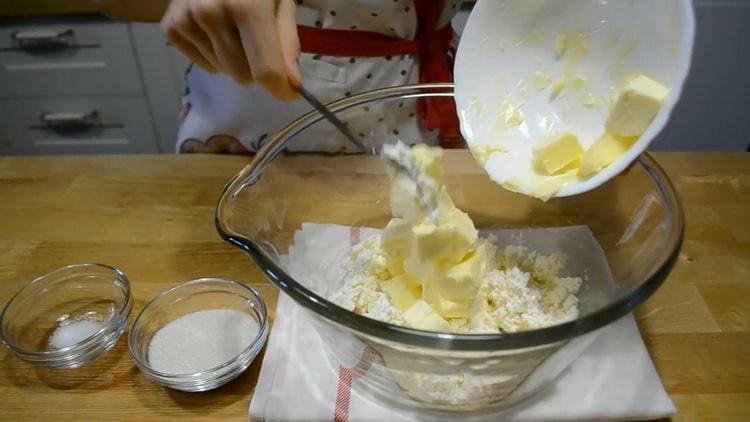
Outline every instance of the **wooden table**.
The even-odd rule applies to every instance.
[[[268,301],[273,316],[278,290],[267,282],[243,253],[219,240],[212,221],[215,202],[226,180],[249,160],[241,157],[195,155],[191,156],[140,156],[0,158],[0,305],[31,278],[69,263],[100,261],[123,269],[131,280],[135,301],[131,320],[147,300],[166,287],[190,279],[208,276],[233,278],[254,285]],[[687,233],[678,264],[661,289],[636,312],[640,329],[665,385],[680,411],[675,420],[746,420],[750,415],[750,154],[663,153],[655,155],[671,175],[685,206]],[[196,420],[245,420],[260,366],[259,358],[241,378],[216,391],[194,395],[161,388],[144,378],[130,360],[124,337],[108,355],[91,365],[75,371],[43,371],[0,351],[0,420],[151,420],[177,418]]]

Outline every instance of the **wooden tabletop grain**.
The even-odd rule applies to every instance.
[[[135,302],[131,320],[150,297],[167,287],[186,280],[209,276],[224,277],[243,281],[257,288],[269,304],[272,317],[278,293],[243,253],[220,240],[212,221],[216,199],[226,180],[247,162],[249,158],[205,155],[179,156],[139,156],[0,158],[0,304],[4,304],[17,289],[38,275],[75,262],[101,262],[123,269],[131,281]],[[636,313],[639,327],[665,386],[680,410],[675,420],[747,420],[750,415],[750,154],[664,153],[655,155],[674,181],[685,207],[687,231],[679,261],[664,285]],[[5,420],[245,420],[262,359],[258,359],[241,378],[213,392],[194,394],[177,392],[157,386],[141,375],[129,357],[124,337],[109,354],[85,368],[69,371],[41,370],[0,351],[0,419]]]

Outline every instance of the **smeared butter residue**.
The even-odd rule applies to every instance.
[[[600,108],[602,105],[602,100],[594,94],[590,92],[588,93],[587,93],[584,99],[583,103],[586,107],[595,108]]]
[[[570,57],[580,60],[584,55],[588,53],[589,47],[589,42],[588,38],[585,34],[581,33],[577,33],[572,35],[568,36],[567,43],[566,54]]]
[[[550,99],[553,100],[557,98],[561,93],[567,83],[567,78],[563,77],[554,82],[551,87],[551,92]]]
[[[581,60],[589,52],[589,42],[587,36],[582,33],[574,33],[572,34],[560,34],[556,40],[555,47],[559,57],[564,57],[564,66],[563,75],[552,84],[551,90],[550,101],[555,100],[564,90],[570,86],[582,87],[587,81],[578,71]]]
[[[516,90],[518,94],[521,98],[527,98],[528,96],[528,90],[527,85],[525,79],[521,78],[517,83],[516,86]]]
[[[558,57],[561,57],[564,53],[566,49],[567,43],[567,35],[565,34],[561,34],[559,35],[558,35],[555,41],[555,51]]]
[[[574,74],[570,79],[570,83],[572,87],[578,88],[582,88],[586,86],[588,82],[588,79],[584,76],[579,73]]]
[[[523,115],[521,111],[518,106],[514,105],[510,100],[506,98],[501,105],[501,115],[503,120],[507,125],[514,126],[518,126],[522,124],[524,120]]]
[[[470,150],[473,156],[477,162],[484,166],[491,156],[497,153],[504,153],[508,151],[501,147],[493,145],[487,144],[475,144],[470,146]]]
[[[539,90],[543,90],[549,87],[552,77],[548,74],[540,71],[536,71],[534,75],[534,85],[535,89]]]
[[[476,112],[478,116],[481,116],[484,110],[484,107],[482,103],[476,95],[471,95],[469,98],[469,103],[471,108]]]
[[[626,64],[628,59],[636,48],[638,46],[639,40],[638,38],[632,38],[623,42],[621,46],[616,50],[613,66],[616,69],[624,69],[627,67]]]
[[[531,43],[537,44],[541,44],[542,42],[542,38],[541,34],[539,30],[535,30],[526,35],[525,39],[529,41]]]

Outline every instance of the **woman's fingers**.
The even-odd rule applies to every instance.
[[[280,40],[279,31],[275,14],[276,9],[274,0],[235,0],[229,4],[229,12],[239,32],[244,51],[255,81],[259,83],[278,99],[291,99],[297,96],[296,90],[290,85]]]
[[[302,82],[297,62],[300,46],[297,31],[294,0],[172,0],[162,20],[162,27],[168,40],[198,65],[211,72],[221,71],[229,74],[238,83],[246,84],[255,80],[278,99],[292,99],[298,96],[297,88]]]
[[[277,6],[276,17],[282,52],[290,84],[295,88],[301,86],[301,76],[298,64],[298,59],[300,52],[300,43],[297,28],[294,0],[280,0]]]
[[[222,71],[222,67],[212,48],[210,40],[206,34],[195,21],[192,10],[199,2],[177,0],[179,1],[172,1],[168,10],[168,16],[164,16],[167,20],[169,28],[175,30],[183,38],[190,42],[213,67]],[[210,2],[214,2],[214,0],[206,0]]]
[[[237,82],[243,84],[248,84],[252,82],[252,73],[244,54],[239,34],[222,4],[213,0],[202,0],[196,2],[191,9],[191,13],[200,29],[206,34],[212,50],[215,55],[222,70],[227,73]]]
[[[184,54],[190,60],[210,73],[216,73],[220,71],[216,67],[207,61],[191,42],[183,38],[177,31],[167,30],[165,33],[167,39],[170,43]]]

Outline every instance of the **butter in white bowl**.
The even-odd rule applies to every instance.
[[[662,0],[655,2],[632,0],[605,1],[601,0],[478,0],[459,41],[455,67],[455,92],[462,133],[477,160],[495,182],[510,190],[544,199],[573,195],[593,189],[620,173],[643,152],[664,127],[679,97],[689,69],[694,35],[694,17],[690,0]]]
[[[627,77],[613,93],[612,108],[605,125],[606,131],[614,135],[625,137],[641,136],[647,129],[660,110],[664,101],[667,97],[669,90],[665,86],[645,75],[639,75],[631,77]]]

